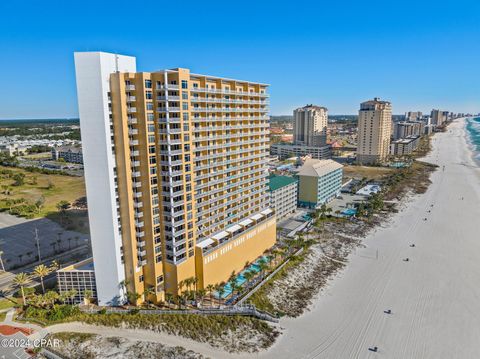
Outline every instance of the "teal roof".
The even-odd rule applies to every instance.
[[[283,176],[273,175],[273,174],[269,176],[269,190],[272,191],[278,190],[279,188],[284,187],[295,182],[299,181],[295,178],[287,176]]]

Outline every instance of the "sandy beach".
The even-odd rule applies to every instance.
[[[480,170],[473,161],[465,136],[464,121],[457,121],[449,126],[448,132],[434,135],[432,151],[426,160],[441,166],[432,176],[432,184],[427,192],[410,200],[390,222],[367,237],[364,242],[366,248],[358,248],[350,257],[348,266],[318,297],[311,311],[299,318],[282,320],[283,334],[270,350],[256,355],[263,358],[436,358],[478,358],[480,354],[480,314],[478,308],[480,298]],[[377,354],[367,349],[374,346],[378,347]],[[393,314],[384,314],[389,308]]]
[[[150,340],[173,346],[179,345],[212,358],[313,358],[344,359],[363,358],[436,359],[479,359],[480,347],[480,284],[480,168],[473,162],[473,155],[466,141],[465,121],[459,120],[449,126],[448,131],[434,135],[432,151],[425,160],[440,166],[431,176],[432,183],[425,194],[413,196],[406,201],[398,214],[364,239],[363,244],[350,255],[348,266],[319,293],[309,311],[295,319],[281,319],[279,324],[283,333],[269,350],[253,354],[230,354],[205,344],[164,334],[154,333],[136,340]],[[92,329],[84,325],[63,324],[53,330],[88,332]],[[379,352],[368,351],[376,346]],[[384,310],[391,310],[391,314],[385,314]]]

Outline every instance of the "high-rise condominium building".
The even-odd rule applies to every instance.
[[[406,121],[417,121],[421,120],[423,115],[422,112],[418,111],[410,111],[405,114]]]
[[[253,261],[276,242],[275,217],[268,204],[266,161],[268,142],[268,97],[266,84],[194,74],[183,68],[153,72],[136,72],[135,58],[98,52],[75,53],[77,85],[92,243],[99,304],[125,302],[125,290],[132,293],[152,292],[150,300],[162,300],[165,293],[176,294],[187,287],[180,285],[185,279],[195,277],[197,289],[226,281],[232,272],[241,270],[247,261]]]
[[[361,164],[371,164],[380,162],[386,159],[389,153],[392,121],[391,103],[386,101],[381,101],[377,98],[373,98],[375,99],[361,103],[358,121],[357,157],[357,162]]]
[[[449,112],[447,111],[442,111],[437,109],[433,109],[431,112],[431,121],[432,125],[437,126],[442,126],[449,118]]]
[[[325,146],[327,139],[327,132],[328,112],[327,108],[313,105],[308,105],[301,108],[295,109],[293,114],[294,132],[293,140],[295,145],[301,145],[314,147]]]

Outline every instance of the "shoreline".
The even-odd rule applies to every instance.
[[[434,231],[437,236],[442,236],[441,232],[432,227],[428,228],[415,216],[416,212],[423,212],[421,207],[426,200],[435,201],[435,193],[440,191],[445,184],[443,178],[445,174],[440,167],[446,165],[447,170],[456,165],[465,172],[473,171],[478,179],[479,168],[471,156],[464,156],[465,152],[473,154],[467,143],[466,120],[457,120],[450,125],[447,132],[437,134],[433,139],[431,153],[421,160],[439,165],[440,168],[431,175],[432,183],[426,193],[408,198],[398,213],[394,215],[387,225],[378,227],[364,238],[363,243],[367,248],[357,248],[349,257],[349,265],[329,282],[326,288],[316,297],[315,302],[310,311],[292,321],[283,319],[280,323],[285,328],[284,332],[268,351],[259,353],[258,357],[268,357],[283,358],[288,351],[296,357],[323,357],[327,358],[338,357],[356,357],[372,343],[361,339],[372,329],[371,318],[365,320],[365,328],[360,321],[355,323],[359,327],[357,331],[348,329],[356,314],[351,308],[343,307],[343,311],[348,311],[353,318],[340,314],[343,320],[329,314],[330,308],[335,306],[335,300],[347,302],[360,311],[373,305],[367,302],[363,307],[354,301],[345,300],[346,296],[356,295],[350,291],[356,283],[346,283],[359,276],[358,272],[361,268],[368,272],[372,279],[364,279],[366,288],[357,288],[359,295],[369,290],[380,296],[386,296],[388,292],[378,293],[374,282],[384,280],[386,288],[392,286],[392,275],[385,276],[373,265],[365,264],[372,255],[374,247],[387,250],[389,245],[398,247],[396,242],[386,243],[389,236],[409,237],[415,236],[415,232],[422,232],[416,236],[418,241],[425,240],[428,236],[423,234],[424,231]],[[397,273],[398,268],[402,269],[400,254],[411,252],[406,245],[405,248],[399,248],[389,257],[397,257],[398,265],[390,263],[386,265],[386,270]],[[348,353],[343,344],[336,352],[333,347],[342,340],[342,335],[346,336],[344,340],[351,341],[352,351]],[[322,335],[312,335],[308,333],[323,329],[315,325],[315,320],[322,322],[327,328]],[[447,161],[450,152],[454,149],[461,161]],[[416,357],[407,355],[399,356],[408,349],[401,349],[397,352],[390,352],[391,357]],[[475,234],[474,228],[470,225],[465,234],[473,238]],[[453,149],[444,142],[456,140],[458,145]],[[294,338],[300,332],[311,339]],[[442,217],[439,222],[443,225],[448,224],[448,219]],[[402,326],[406,336],[410,336],[408,327]],[[477,198],[480,197],[478,189],[474,186],[473,190]],[[382,310],[377,308],[379,312],[371,315],[382,317]],[[429,270],[419,265],[419,273]],[[442,353],[437,357],[446,358],[452,357]],[[389,258],[381,252],[382,260]],[[474,247],[480,256],[480,247]],[[444,230],[455,230],[450,226]],[[348,338],[344,331],[350,332]],[[297,345],[299,340],[304,345]],[[427,250],[425,256],[431,255]],[[452,132],[457,132],[457,136],[453,135]],[[461,213],[461,207],[456,213]]]

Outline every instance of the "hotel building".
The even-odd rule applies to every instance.
[[[299,207],[316,208],[330,201],[340,195],[343,176],[343,165],[331,160],[327,160],[307,159],[297,173],[299,179],[298,200]]]
[[[153,288],[152,300],[163,300],[165,293],[177,294],[182,289],[181,282],[195,276],[198,289],[227,280],[232,271],[240,271],[247,261],[253,261],[274,244],[276,236],[274,211],[269,208],[266,163],[268,144],[268,85],[192,73],[182,68],[152,72],[137,72],[134,57],[97,52],[75,53],[77,85],[91,235],[99,304],[125,303],[125,291],[139,293]],[[146,299],[142,295],[137,304]]]
[[[327,141],[328,109],[324,107],[309,105],[293,110],[293,129],[294,134],[293,139],[295,145],[299,145],[315,147],[325,146]]]
[[[296,211],[297,207],[298,185],[298,179],[292,177],[276,175],[273,174],[269,176],[269,185],[270,205],[275,211],[277,221],[292,214]]]
[[[357,151],[357,162],[360,164],[371,164],[384,161],[388,156],[390,149],[390,140],[392,124],[392,111],[390,102],[384,101],[380,101],[377,97],[373,100],[367,101],[362,103],[359,111],[358,126]]]

